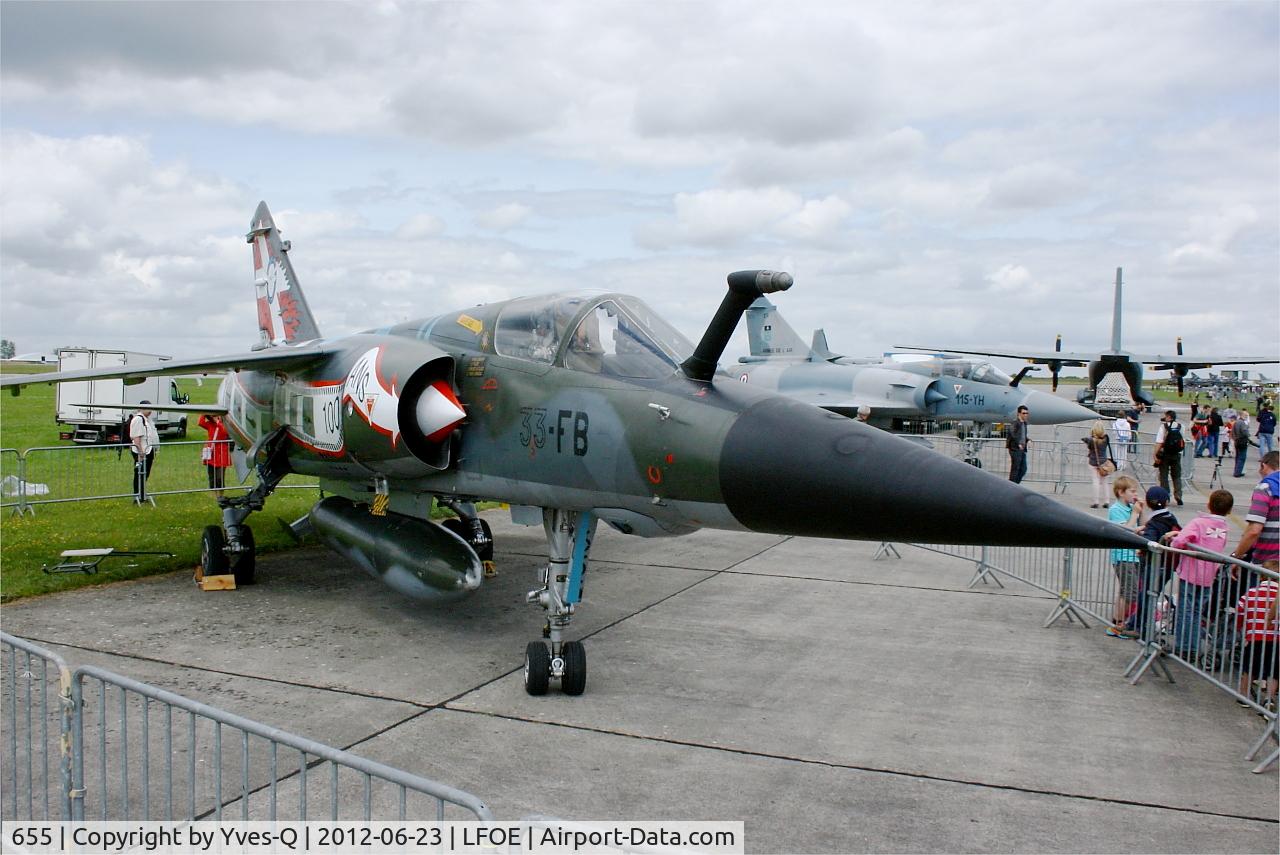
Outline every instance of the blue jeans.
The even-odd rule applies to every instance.
[[[1275,449],[1274,438],[1274,433],[1258,433],[1257,438],[1260,448],[1260,454],[1264,455]]]
[[[1242,477],[1244,474],[1244,469],[1249,447],[1247,440],[1244,444],[1235,443],[1235,454],[1234,477]]]
[[[1201,457],[1208,447],[1208,439],[1207,435],[1202,435],[1196,439],[1193,452],[1194,456],[1198,458]]]
[[[1009,480],[1015,483],[1020,483],[1025,476],[1027,471],[1027,452],[1023,450],[1010,449],[1009,453],[1011,461]]]
[[[1184,658],[1189,659],[1199,651],[1202,614],[1212,587],[1195,585],[1179,578],[1174,638],[1174,652]]]

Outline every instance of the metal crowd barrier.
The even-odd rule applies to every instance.
[[[1055,493],[1066,493],[1071,485],[1093,485],[1086,445],[1081,441],[1086,431],[1075,437],[1063,426],[1055,426],[1055,439],[1032,439],[1028,453],[1028,470],[1022,482],[1051,484]],[[1004,439],[1000,437],[959,437],[932,435],[928,438],[936,451],[954,459],[958,459],[1002,477],[1008,472],[1010,463]],[[1144,488],[1158,483],[1158,470],[1151,462],[1154,455],[1154,442],[1141,440],[1132,446],[1127,445],[1123,454],[1115,454],[1118,474],[1127,474],[1137,479]],[[1189,445],[1184,454],[1181,475],[1184,489],[1196,476],[1196,460],[1191,454]]]
[[[1179,664],[1259,713],[1267,725],[1245,757],[1254,761],[1268,740],[1277,741],[1276,697],[1268,699],[1266,682],[1253,679],[1253,673],[1280,674],[1280,643],[1264,646],[1246,643],[1243,630],[1242,597],[1266,583],[1280,589],[1280,573],[1213,552],[1177,550],[1151,543],[1144,559],[1144,582],[1138,603],[1128,604],[1132,638],[1141,646],[1124,673],[1134,685],[1152,668],[1174,683],[1168,662]],[[1089,628],[1089,616],[1106,626],[1111,625],[1117,602],[1117,580],[1108,549],[1068,549],[910,544],[918,548],[969,561],[976,567],[969,588],[985,582],[1003,586],[1002,575],[1053,595],[1058,600],[1044,623],[1046,628],[1063,618]],[[1166,560],[1171,568],[1182,555],[1202,558],[1223,565],[1197,613],[1178,632],[1178,583],[1176,572],[1163,570]],[[1277,763],[1280,749],[1274,750],[1252,770],[1259,773]],[[885,543],[876,557],[894,553]]]
[[[72,819],[72,759],[70,735],[72,720],[72,675],[64,660],[56,654],[24,640],[0,633],[0,703],[3,707],[4,739],[0,776],[6,794],[0,802],[3,818],[9,820],[67,821]]]
[[[61,805],[61,819],[117,821],[140,820],[304,820],[320,815],[332,820],[397,820],[431,818],[442,821],[471,817],[486,821],[495,817],[477,796],[92,666],[82,666],[73,672],[54,654],[5,633],[0,633],[6,744],[0,776],[9,792],[3,802],[3,819],[50,819],[50,804]],[[43,700],[44,664],[39,675],[32,671],[32,660],[57,667],[60,691],[53,706]],[[49,745],[58,745],[58,780],[50,772]]]
[[[134,496],[134,459],[127,444],[110,445],[75,445],[31,448],[21,452],[11,449],[0,450],[0,508],[13,507],[18,514],[33,513],[36,505],[90,500],[129,498]],[[145,489],[148,497],[189,493],[213,493],[208,485],[205,465],[200,455],[206,442],[201,441],[161,442]],[[315,489],[319,486],[316,478],[293,474],[286,477],[277,489],[296,488]],[[249,490],[251,485],[234,484],[234,469],[229,469],[225,492],[234,493]]]

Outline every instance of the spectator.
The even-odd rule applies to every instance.
[[[1129,453],[1133,454],[1137,454],[1138,437],[1141,415],[1144,410],[1144,406],[1140,401],[1131,408],[1124,411],[1124,417],[1129,422],[1130,430],[1130,441],[1128,449]]]
[[[1103,508],[1107,506],[1108,496],[1109,476],[1118,469],[1112,453],[1110,441],[1103,421],[1099,420],[1094,423],[1089,436],[1082,439],[1086,446],[1088,462],[1094,487],[1095,502],[1089,506],[1092,508]]]
[[[1208,409],[1201,409],[1192,418],[1192,436],[1195,440],[1194,451],[1194,456],[1198,458],[1207,454],[1211,457],[1216,456],[1209,451],[1209,435],[1210,417]]]
[[[1235,461],[1234,466],[1234,478],[1244,477],[1244,468],[1250,443],[1250,422],[1248,410],[1241,409],[1231,429],[1231,437],[1234,448]]]
[[[1020,483],[1027,471],[1027,452],[1029,444],[1029,409],[1024,405],[1020,405],[1017,409],[1017,420],[1006,428],[1006,444],[1011,462],[1009,480],[1015,483]]]
[[[1250,684],[1254,681],[1265,681],[1264,694],[1260,701],[1271,712],[1275,712],[1278,684],[1277,663],[1280,656],[1280,627],[1277,622],[1277,604],[1280,599],[1280,588],[1275,580],[1265,579],[1246,592],[1237,605],[1237,627],[1243,630],[1244,646],[1238,690],[1246,699],[1250,697]],[[1246,701],[1240,700],[1241,706],[1250,706]]]
[[[1118,584],[1117,593],[1113,609],[1113,621],[1106,631],[1112,637],[1134,638],[1137,634],[1124,628],[1129,617],[1131,604],[1135,603],[1141,587],[1141,574],[1136,549],[1112,549],[1111,560]],[[1115,501],[1109,508],[1108,521],[1137,532],[1143,505],[1137,481],[1128,476],[1122,475],[1116,478],[1112,486]]]
[[[1132,432],[1128,421],[1124,416],[1119,416],[1113,422],[1111,427],[1116,439],[1112,446],[1113,458],[1117,471],[1124,471],[1127,466],[1128,445],[1132,437]]]
[[[215,496],[220,499],[224,497],[225,472],[231,463],[230,455],[231,441],[220,414],[202,414],[198,421],[199,426],[207,431],[208,439],[202,450],[201,460],[205,463],[209,488],[214,490]]]
[[[856,420],[864,423],[868,423],[872,412],[870,407],[866,405],[860,405],[857,410],[856,416]]]
[[[1219,443],[1220,433],[1224,425],[1224,421],[1217,407],[1210,408],[1210,421],[1208,429],[1208,442],[1207,447],[1211,457],[1220,457],[1221,448]]]
[[[1177,571],[1179,581],[1174,643],[1174,653],[1191,662],[1199,650],[1202,615],[1212,586],[1221,565],[1216,561],[1186,555],[1181,557]],[[1184,549],[1193,544],[1202,549],[1218,552],[1224,551],[1227,542],[1228,526],[1225,515],[1231,511],[1234,501],[1231,493],[1225,490],[1215,490],[1209,497],[1207,513],[1197,517],[1172,538],[1170,545],[1176,549]]]
[[[1181,466],[1185,442],[1182,436],[1181,424],[1177,422],[1174,411],[1168,409],[1162,418],[1161,425],[1157,432],[1155,439],[1153,464],[1158,468],[1160,486],[1172,492],[1178,506],[1184,505],[1182,495],[1182,477]]]
[[[1259,465],[1259,471],[1262,477],[1253,492],[1249,509],[1245,518],[1246,529],[1231,554],[1238,559],[1247,560],[1271,570],[1280,571],[1280,452],[1273,450],[1263,455]]]
[[[1260,454],[1264,455],[1275,448],[1274,440],[1276,423],[1276,418],[1270,406],[1264,403],[1259,409],[1257,421],[1257,440],[1260,450]]]
[[[134,460],[134,476],[133,481],[134,501],[139,504],[148,500],[146,493],[146,484],[152,469],[159,440],[158,431],[151,417],[153,413],[149,406],[151,402],[145,400],[140,402],[141,409],[130,418],[128,435],[131,445],[130,450]]]
[[[1147,556],[1148,570],[1144,577],[1137,618],[1131,628],[1140,631],[1146,626],[1149,606],[1158,598],[1176,569],[1176,554],[1148,552]],[[1166,545],[1180,528],[1180,524],[1172,512],[1167,509],[1170,498],[1168,491],[1158,486],[1151,486],[1146,493],[1146,504],[1151,513],[1139,532],[1146,540]]]

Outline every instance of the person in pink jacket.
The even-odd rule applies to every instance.
[[[1179,582],[1174,639],[1174,653],[1190,662],[1199,651],[1201,620],[1215,577],[1223,565],[1215,561],[1184,555],[1180,559],[1177,569]],[[1170,544],[1174,549],[1185,549],[1192,545],[1202,549],[1218,552],[1225,552],[1229,528],[1225,515],[1231,512],[1234,502],[1232,494],[1225,490],[1216,490],[1208,497],[1208,514],[1202,514],[1185,526],[1173,539]]]

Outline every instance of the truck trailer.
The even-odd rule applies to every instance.
[[[120,408],[131,407],[136,411],[143,400],[156,404],[167,402],[186,403],[188,397],[180,395],[175,380],[158,376],[127,384],[121,379],[67,382],[56,385],[56,422],[67,430],[60,431],[60,438],[80,444],[113,443],[128,442],[125,426],[133,410]],[[64,347],[57,350],[59,371],[67,371],[166,361],[172,357],[146,353],[78,347]],[[153,420],[159,434],[182,437],[187,433],[187,419],[184,414],[156,412]]]

